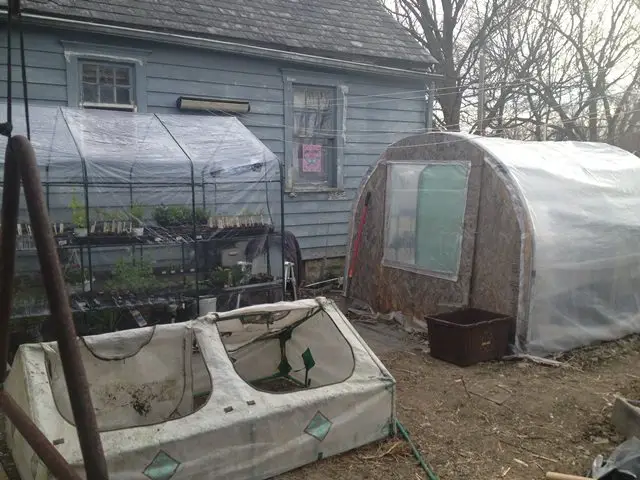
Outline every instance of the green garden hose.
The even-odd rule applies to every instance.
[[[414,457],[418,460],[419,464],[426,473],[429,480],[439,480],[436,474],[431,470],[429,466],[424,459],[422,455],[418,450],[410,438],[409,434],[405,427],[401,423],[398,419],[395,419],[395,423],[398,430],[403,438],[407,441],[411,448],[413,453]]]

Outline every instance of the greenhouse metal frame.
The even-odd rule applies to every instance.
[[[150,114],[37,106],[31,106],[32,142],[37,156],[44,193],[62,264],[74,265],[64,272],[78,276],[80,292],[70,292],[73,310],[86,316],[102,311],[129,311],[129,329],[149,324],[137,309],[183,305],[171,318],[153,322],[183,321],[199,314],[203,299],[225,297],[237,307],[243,294],[280,290],[285,298],[284,186],[282,162],[236,118],[210,115]],[[22,199],[18,230],[17,272],[28,271],[28,263],[36,265],[30,228],[20,222],[28,217]],[[27,292],[28,308],[14,318],[47,317],[47,309],[39,309]],[[163,252],[170,259],[148,261],[149,251]],[[19,133],[24,129],[24,118],[17,116],[14,129]],[[169,281],[182,278],[182,290]],[[262,265],[261,273],[254,276],[255,262]],[[115,262],[115,256],[124,251],[124,255]],[[184,307],[186,297],[191,303],[189,308]],[[14,311],[21,309],[17,299]],[[154,221],[148,220],[152,208]],[[220,264],[224,253],[226,264]],[[107,330],[117,329],[113,323]]]

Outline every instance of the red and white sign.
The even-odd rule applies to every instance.
[[[303,144],[302,147],[302,172],[307,173],[322,173],[322,145],[317,145]]]

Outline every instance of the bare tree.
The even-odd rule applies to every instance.
[[[612,0],[605,2],[598,0],[566,0],[556,4],[556,11],[538,9],[536,13],[549,28],[550,37],[559,49],[559,54],[549,55],[544,64],[538,62],[535,81],[530,84],[533,92],[542,99],[549,109],[550,122],[544,126],[556,131],[559,136],[567,139],[614,142],[625,118],[625,107],[629,102],[640,81],[640,65],[636,60],[640,52],[640,32],[637,27],[637,19],[640,12],[634,0]],[[561,101],[560,93],[565,93],[565,101]],[[554,72],[550,76],[544,75],[548,71]]]
[[[482,47],[486,53],[485,126],[489,134],[526,139],[583,140],[615,142],[635,129],[632,116],[640,83],[640,21],[640,0],[517,0],[386,0],[392,12],[414,37],[426,47],[439,62],[438,71],[445,78],[438,87],[436,98],[441,114],[436,123],[442,128],[457,130],[464,124],[476,131],[477,81],[477,58]]]
[[[436,97],[442,116],[436,119],[442,129],[460,130],[461,114],[469,105],[465,103],[468,91],[477,81],[476,65],[480,50],[489,38],[502,28],[517,9],[521,8],[525,0],[487,0],[483,2],[471,2],[467,0],[391,0],[391,4],[387,6],[390,11],[424,47],[428,49],[438,62],[437,72],[443,76],[443,80],[438,86]]]

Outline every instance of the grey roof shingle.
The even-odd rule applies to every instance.
[[[420,66],[434,62],[433,58],[384,9],[378,0],[182,0],[177,2],[173,0],[22,0],[23,11],[29,12],[82,19],[100,23],[132,26],[162,31],[180,32],[208,38],[223,39],[305,53],[316,53],[338,58],[361,60],[388,65],[402,64]]]

